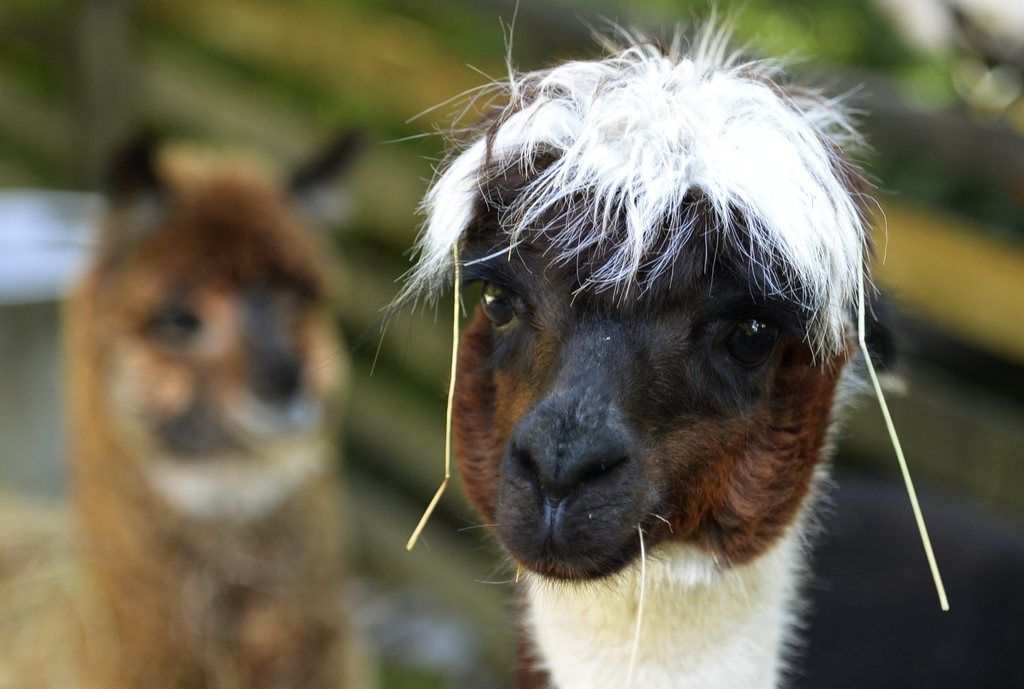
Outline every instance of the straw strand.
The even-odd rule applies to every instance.
[[[901,444],[899,440],[878,378],[873,365],[866,341],[865,314],[865,296],[864,275],[862,269],[859,279],[858,316],[859,343],[863,354],[868,372],[871,379],[900,468],[926,555],[942,611],[948,612],[949,605],[946,593],[922,513]]]
[[[637,528],[640,546],[640,562],[641,566],[640,577],[640,587],[636,621],[628,668],[626,685],[627,689],[632,689],[634,678],[636,660],[638,653],[644,613],[646,578],[646,552],[642,528],[638,523]]]
[[[453,405],[456,380],[459,334],[461,290],[461,271],[457,243],[452,249],[454,268],[453,306],[453,334],[448,397],[446,411],[444,477],[434,496],[428,505],[406,545],[407,551],[411,551],[415,546],[422,532],[444,493],[451,478],[451,457],[452,435]]]

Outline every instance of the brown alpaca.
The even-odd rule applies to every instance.
[[[123,153],[112,175],[113,197],[96,260],[66,306],[66,328],[74,502],[80,535],[79,554],[89,600],[76,606],[81,642],[74,661],[80,685],[93,689],[335,689],[355,686],[342,598],[341,519],[337,486],[330,474],[337,392],[346,372],[344,351],[332,328],[324,253],[297,210],[296,198],[312,180],[306,173],[290,191],[249,166],[168,154],[157,164],[151,146],[142,142]],[[344,146],[308,169],[323,172],[343,161],[352,146]]]
[[[737,62],[721,33],[707,31],[686,48],[679,38],[668,49],[640,37],[628,37],[603,60],[567,62],[539,72],[512,76],[505,107],[491,109],[478,135],[443,168],[426,198],[427,224],[406,297],[442,289],[457,258],[463,282],[482,282],[482,301],[460,343],[454,404],[457,463],[471,501],[521,572],[521,689],[772,689],[779,686],[794,618],[808,512],[821,480],[844,388],[853,387],[858,284],[870,256],[856,174],[846,149],[857,140],[839,104],[781,81],[774,64]]]

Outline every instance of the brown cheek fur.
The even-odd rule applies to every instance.
[[[107,374],[106,386],[124,393],[127,387],[128,403],[132,405],[133,411],[151,421],[165,419],[184,412],[192,405],[200,389],[200,375],[187,363],[158,351],[145,342],[134,341],[116,344],[108,350],[102,368]]]
[[[490,322],[478,306],[473,321],[460,340],[453,414],[456,458],[462,481],[471,503],[489,521],[493,521],[495,514],[495,487],[499,478],[501,461],[517,417],[510,413],[508,396],[500,394],[499,388],[509,388],[508,381],[503,385],[493,376],[488,362],[492,349],[492,332]]]
[[[771,398],[762,401],[740,418],[706,419],[671,432],[659,443],[657,460],[670,495],[672,531],[659,521],[653,541],[671,538],[693,541],[729,564],[742,564],[758,556],[771,546],[794,520],[809,491],[814,473],[828,439],[833,398],[842,368],[842,361],[814,364],[804,343],[794,342],[785,346],[779,355],[773,376]]]
[[[740,417],[691,421],[663,436],[647,459],[668,497],[670,527],[659,520],[650,525],[650,544],[671,540],[694,542],[726,563],[741,564],[761,554],[777,540],[796,517],[810,489],[815,469],[828,439],[832,403],[844,360],[815,364],[805,344],[793,341],[780,350],[771,382],[771,396]],[[461,341],[455,403],[456,454],[461,475],[471,502],[487,520],[493,521],[502,458],[515,426],[532,405],[538,391],[531,390],[526,379],[495,373],[488,362],[493,350],[492,325],[479,309]]]

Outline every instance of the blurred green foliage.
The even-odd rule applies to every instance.
[[[907,48],[892,26],[869,0],[749,0],[718,12],[735,23],[738,42],[762,54],[787,56],[823,83],[835,82],[838,69],[844,86],[854,84],[865,74],[881,76],[910,109],[925,112],[961,107],[951,77],[956,55],[921,55]],[[317,123],[365,122],[383,139],[397,139],[422,132],[427,121],[405,122],[417,112],[398,109],[375,88],[344,80],[347,65],[326,63],[321,68],[334,78],[266,60],[255,60],[230,40],[210,41],[208,33],[197,33],[189,21],[167,21],[173,12],[166,3],[144,1],[127,7],[132,20],[132,44],[144,51],[156,45],[236,79],[255,95],[302,109]],[[338,43],[346,42],[345,27],[354,20],[360,27],[386,23],[406,26],[408,35],[432,44],[460,74],[459,82],[469,85],[503,75],[506,32],[516,8],[511,0],[417,2],[412,0],[296,0],[288,6],[339,24]],[[611,21],[640,26],[665,36],[675,25],[692,25],[708,15],[710,4],[701,0],[525,0],[519,4],[512,55],[517,68],[535,68],[561,57],[593,54],[588,25],[603,29]],[[87,2],[11,0],[0,12],[0,86],[72,113],[80,87],[75,73],[75,21]],[[925,152],[910,156],[880,146],[870,161],[882,187],[932,205],[946,207],[1011,231],[1024,232],[1021,191],[1007,181],[959,173]],[[48,155],[34,155],[24,138],[0,125],[0,144],[35,176],[63,185],[77,177]],[[411,145],[419,154],[437,158],[441,144],[435,139]],[[438,88],[437,102],[456,94]],[[379,84],[379,89],[404,89],[405,84]],[[294,35],[297,50],[302,49],[303,35]],[[392,47],[382,42],[377,47],[385,55]],[[474,75],[466,64],[481,71]]]

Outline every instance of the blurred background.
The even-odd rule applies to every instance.
[[[453,108],[427,109],[503,72],[512,0],[202,0],[4,0],[0,5],[0,491],[58,502],[65,491],[57,311],[66,287],[87,257],[99,202],[93,194],[110,151],[145,123],[182,138],[251,148],[288,166],[343,129],[361,127],[372,143],[337,197],[345,199],[346,216],[331,230],[343,268],[337,315],[351,348],[354,370],[342,440],[360,617],[380,655],[382,687],[502,687],[515,652],[510,575],[457,488],[449,492],[412,555],[403,545],[441,477],[444,399],[451,331],[447,309],[401,317],[381,335],[381,310],[393,296],[419,222],[414,210],[443,148],[438,135]],[[940,524],[955,530],[964,513],[1019,544],[1024,510],[1024,3],[1019,0],[746,0],[735,14],[738,39],[760,53],[793,56],[796,71],[836,92],[852,92],[873,148],[867,163],[878,184],[889,236],[879,233],[879,280],[898,306],[905,391],[889,400],[915,475]],[[675,24],[708,15],[708,3],[682,0],[524,0],[519,5],[511,54],[517,69],[533,69],[563,58],[595,55],[589,27],[609,19],[667,35]],[[898,471],[876,404],[865,398],[840,439],[840,475],[872,476],[879,488],[864,499],[887,495]],[[860,532],[878,543],[902,533],[913,572],[896,593],[934,608],[931,585],[907,509],[899,508],[884,528]],[[953,610],[957,610],[957,559],[972,543],[936,535],[939,563],[951,566]],[[869,546],[857,552],[870,571],[874,556]],[[820,590],[847,591],[827,580]]]

